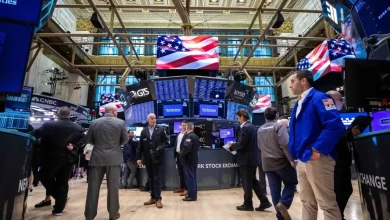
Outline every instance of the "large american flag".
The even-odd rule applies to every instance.
[[[158,36],[157,43],[157,52],[156,69],[164,70],[171,69],[194,69],[215,70],[219,70],[219,62],[218,41],[218,37],[206,36]]]
[[[270,95],[266,95],[262,94],[264,95],[260,95],[257,103],[254,109],[253,110],[254,113],[260,113],[264,112],[265,109],[272,106],[271,102],[271,98]]]
[[[311,71],[315,80],[316,80],[330,72],[342,72],[343,60],[346,58],[355,58],[355,54],[353,48],[349,43],[344,40],[326,40],[319,45],[297,64],[297,70],[306,69]]]

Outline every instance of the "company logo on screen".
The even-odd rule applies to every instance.
[[[390,125],[390,118],[384,118],[380,120],[380,124],[383,126],[385,126]]]
[[[181,104],[176,104],[174,105],[164,105],[164,116],[182,116],[183,114],[183,105]]]
[[[218,116],[218,106],[216,105],[207,105],[201,104],[200,107],[199,115],[202,116]]]
[[[328,2],[326,0],[326,10],[328,13],[329,18],[335,22],[336,24],[340,23],[338,21],[337,11],[335,7]]]
[[[234,95],[239,97],[244,98],[246,94],[245,92],[236,90],[234,91]]]
[[[148,89],[149,88],[145,88],[141,89],[137,91],[130,91],[130,94],[132,98],[136,98],[141,97],[148,96],[150,93]]]
[[[15,0],[0,0],[0,4],[14,5],[15,7],[17,5],[17,1]]]

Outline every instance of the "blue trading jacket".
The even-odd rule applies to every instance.
[[[339,113],[336,108],[331,97],[324,93],[317,91],[313,88],[309,93],[304,101],[303,101],[301,110],[297,118],[296,117],[298,102],[296,104],[292,112],[290,123],[290,130],[289,149],[294,159],[298,159],[303,162],[306,162],[310,160],[312,153],[312,147],[322,154],[327,156],[330,155],[335,160],[337,156],[335,146],[342,136],[345,131],[345,127],[342,122]]]

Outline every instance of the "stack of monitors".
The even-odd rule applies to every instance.
[[[221,119],[224,118],[225,108],[225,99],[226,91],[228,83],[226,80],[222,80],[205,78],[197,77],[195,83],[193,98],[193,114],[195,118],[217,118]]]
[[[236,140],[234,134],[234,128],[227,128],[223,129],[220,129],[220,138],[223,139],[224,139],[224,145],[225,145],[229,142],[235,142]]]
[[[385,111],[372,112],[370,117],[373,117],[372,126],[372,131],[379,131],[383,130],[390,129],[390,111],[389,110]]]
[[[354,113],[340,113],[341,119],[343,123],[344,124],[346,129],[350,126],[355,119],[356,117],[361,116],[368,116],[368,114],[364,112],[356,112]],[[371,131],[370,130],[369,125],[364,131],[363,133],[367,133]]]
[[[157,102],[157,117],[160,119],[168,118],[185,117],[190,117],[189,110],[189,99],[188,82],[187,77],[179,77],[177,78],[165,79],[159,80],[155,80],[155,86]]]
[[[249,116],[251,120],[252,118],[252,109],[245,105],[232,102],[228,101],[227,106],[227,110],[226,119],[229,120],[237,120],[236,114],[239,109],[245,109],[249,112]]]

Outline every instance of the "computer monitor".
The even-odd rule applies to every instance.
[[[225,98],[227,88],[228,84],[228,81],[224,79],[213,79],[200,77],[196,77],[193,98],[196,99],[207,99],[205,100],[213,99],[217,99],[224,100]]]
[[[232,128],[226,128],[224,129],[220,129],[220,138],[232,138],[236,137],[234,135],[234,129]]]
[[[241,104],[228,101],[227,107],[227,111],[226,118],[227,120],[231,120],[236,121],[237,119],[237,118],[236,114],[239,109],[246,109],[248,111],[251,122],[252,120],[253,112],[251,108],[249,106]]]
[[[180,133],[181,131],[181,126],[182,122],[174,122],[173,125],[173,129],[174,133]]]
[[[173,78],[157,79],[154,82],[156,94],[156,99],[159,100],[169,100],[188,99],[189,97],[188,85],[188,81],[187,77],[177,77]]]
[[[193,114],[195,118],[217,118],[221,119],[224,118],[225,106],[225,102],[221,100],[204,100],[194,99],[193,102],[193,106],[194,106],[193,110]]]
[[[372,131],[378,131],[383,130],[390,129],[390,111],[380,111],[376,112],[372,112],[371,115],[373,117],[372,126]]]
[[[227,145],[229,141],[230,142],[236,142],[236,139],[233,137],[228,137],[230,138],[225,138],[224,141],[224,145]]]
[[[162,119],[164,118],[189,117],[189,100],[167,100],[163,101],[157,100],[157,118]]]

